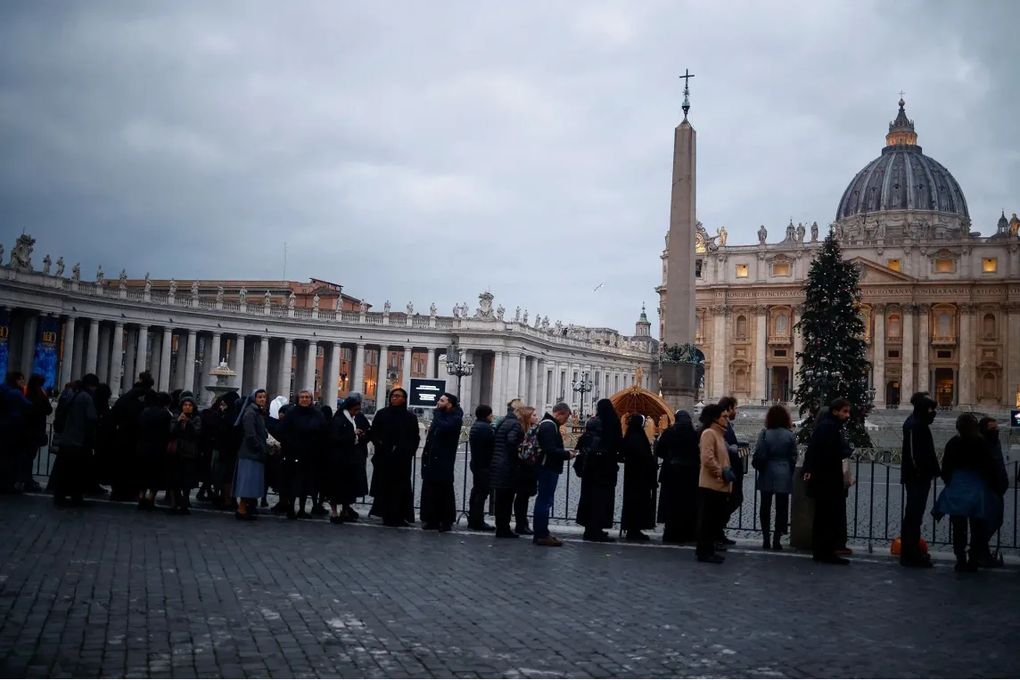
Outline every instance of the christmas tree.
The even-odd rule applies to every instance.
[[[796,326],[803,338],[803,351],[796,355],[801,361],[795,398],[804,422],[799,434],[802,443],[809,439],[816,419],[835,398],[843,397],[851,402],[851,415],[848,425],[851,442],[856,446],[870,446],[871,442],[864,426],[865,417],[872,407],[868,389],[869,362],[866,357],[865,328],[859,313],[861,296],[858,269],[844,260],[838,243],[831,230],[812,264],[804,287],[806,298],[802,315]]]

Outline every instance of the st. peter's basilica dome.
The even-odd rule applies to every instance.
[[[880,156],[866,165],[854,178],[846,189],[839,204],[836,216],[836,222],[885,218],[880,221],[907,222],[919,220],[948,227],[967,228],[970,222],[966,199],[957,181],[943,165],[922,153],[912,121],[907,118],[904,108],[905,102],[900,98],[898,116],[889,126],[886,143]],[[927,219],[916,213],[928,213]]]

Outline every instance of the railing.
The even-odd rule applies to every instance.
[[[851,459],[851,467],[856,483],[848,490],[846,522],[848,541],[866,544],[870,553],[878,544],[886,544],[899,536],[905,497],[899,478],[898,448],[859,450]],[[1003,524],[990,541],[993,548],[1020,552],[1018,508],[1020,504],[1020,460],[1007,464],[1010,486],[1004,499]],[[745,461],[744,498],[742,505],[731,517],[728,529],[740,533],[751,534],[760,533],[757,472],[749,467],[750,451],[746,449],[742,452]],[[558,487],[551,520],[561,523],[573,523],[576,519],[581,483],[567,462]],[[922,524],[922,536],[931,545],[950,545],[952,541],[948,519],[935,523],[929,512],[944,484],[940,479],[935,479]],[[467,517],[471,484],[469,444],[465,441],[459,445],[458,464],[455,468],[455,489],[458,496],[458,517]],[[41,447],[34,464],[34,476],[45,478],[49,476],[54,459],[46,447]],[[413,460],[412,484],[415,510],[420,510],[420,484],[418,478],[418,455]],[[614,523],[619,523],[622,511],[623,469],[622,464],[614,506]],[[791,500],[791,514],[796,513],[796,499]],[[368,472],[370,479],[374,469],[369,461]],[[364,505],[371,504],[365,497],[359,501]],[[491,497],[487,512],[492,513]]]

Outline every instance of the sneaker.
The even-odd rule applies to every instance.
[[[560,540],[550,535],[541,538],[537,538],[533,539],[533,543],[536,545],[551,547],[559,547],[563,545],[563,542]]]
[[[725,558],[724,556],[716,554],[704,556],[697,556],[697,561],[700,562],[714,564],[720,564],[724,562]]]

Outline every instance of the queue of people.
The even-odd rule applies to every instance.
[[[352,392],[334,413],[305,390],[271,418],[267,392],[259,388],[243,399],[231,391],[200,412],[194,394],[155,392],[151,375],[146,373],[110,408],[110,392],[92,373],[67,386],[58,401],[53,423],[56,458],[49,485],[55,504],[79,504],[103,484],[110,485],[112,499],[137,501],[139,509],[152,511],[161,490],[172,514],[188,514],[193,499],[233,512],[238,520],[255,521],[272,487],[280,498],[271,511],[295,520],[326,515],[333,524],[359,520],[354,504],[369,495],[374,499],[369,512],[387,526],[406,527],[414,523],[414,461],[421,443],[418,420],[408,407],[406,390],[397,387],[371,421],[362,412],[362,395]],[[557,487],[569,461],[581,484],[576,520],[586,541],[613,542],[617,479],[623,465],[621,529],[628,541],[649,541],[646,531],[663,522],[663,543],[695,543],[697,560],[720,565],[732,540],[724,534],[730,515],[742,505],[744,464],[733,424],[738,402],[729,396],[700,410],[698,430],[688,412],[677,411],[674,423],[652,442],[645,433],[646,416],[631,413],[623,424],[610,399],[599,400],[574,449],[564,446],[563,429],[573,415],[569,404],[559,403],[544,415],[515,398],[498,419],[489,405],[478,405],[468,436],[472,482],[467,527],[506,539],[530,536],[537,546],[557,547],[563,543],[548,530]],[[940,475],[946,484],[932,511],[937,519],[948,514],[958,571],[972,571],[991,562],[989,539],[1001,525],[1008,482],[995,419],[961,415],[940,465],[930,428],[937,406],[926,392],[912,396],[913,411],[904,424],[901,481],[905,488],[901,563],[910,567],[932,566],[919,533],[933,478]],[[817,562],[846,565],[846,461],[852,452],[844,425],[850,417],[850,402],[836,398],[818,418],[805,454],[802,471],[807,496],[813,500],[812,553]],[[763,550],[780,550],[788,527],[798,450],[789,411],[778,405],[769,408],[750,463],[757,473]],[[34,452],[47,441],[46,422],[52,410],[39,377],[10,372],[0,390],[0,437],[10,445],[1,460],[0,483],[5,491],[31,491]],[[423,530],[449,531],[457,520],[455,469],[464,417],[457,395],[444,393],[438,400],[421,449],[421,521]],[[494,507],[494,526],[484,521],[490,498]],[[370,443],[373,467],[371,484],[366,473]],[[531,527],[528,512],[531,497],[535,497]]]

